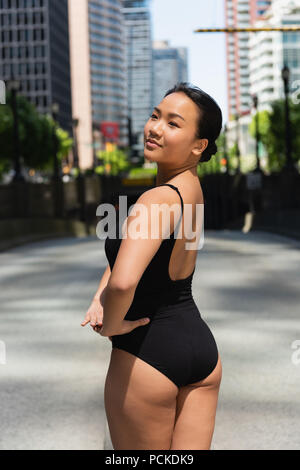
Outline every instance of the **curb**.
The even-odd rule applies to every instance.
[[[96,232],[95,224],[90,224],[75,220],[53,219],[15,219],[0,221],[0,252],[2,252],[18,246],[24,245],[28,243],[50,239],[69,237],[84,238],[88,236],[95,236]]]

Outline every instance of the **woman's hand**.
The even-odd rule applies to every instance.
[[[98,326],[101,328],[103,324],[103,306],[105,295],[106,286],[99,297],[100,298],[94,298],[88,310],[82,323],[81,322],[81,326],[85,326],[86,324],[90,323],[90,325],[94,330],[94,331],[98,333]],[[108,338],[111,340],[111,337]]]
[[[139,327],[147,325],[150,321],[151,320],[147,317],[148,318],[142,318],[133,321],[123,320],[120,326],[117,330],[113,332],[113,335],[119,335],[126,334],[130,332],[136,328]],[[105,332],[101,326],[96,326],[94,329],[102,336],[107,336]]]

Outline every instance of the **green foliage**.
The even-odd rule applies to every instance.
[[[116,149],[112,151],[98,151],[96,154],[99,159],[101,164],[95,168],[95,172],[99,174],[106,174],[117,175],[121,172],[128,170],[130,168],[130,164],[127,153],[124,150]]]
[[[224,156],[224,139],[225,141],[224,133],[221,133],[216,142],[218,149],[217,153],[211,157],[211,159],[207,162],[199,163],[197,167],[197,172],[199,177],[201,177],[208,174],[216,173],[220,173],[222,165],[221,164],[221,160]]]
[[[129,173],[128,176],[130,178],[145,178],[149,177],[151,178],[157,175],[157,169],[156,167],[154,168],[132,168]]]
[[[58,151],[57,155],[59,160],[63,160],[69,153],[69,152],[73,145],[73,140],[70,136],[68,132],[63,129],[59,127],[56,128],[56,133],[58,140]]]
[[[228,150],[229,166],[229,172],[235,172],[238,167],[238,163],[237,148],[237,143],[233,143],[235,144]]]
[[[268,158],[268,170],[272,172],[280,171],[283,167],[286,161],[285,134],[285,104],[284,100],[277,100],[272,103],[272,111],[263,111],[259,112],[259,128],[260,138],[267,152]],[[291,125],[292,143],[292,157],[295,162],[299,160],[300,156],[300,136],[298,130],[300,126],[300,106],[289,100]],[[255,116],[254,116],[249,127],[250,134],[255,138],[256,131]]]
[[[17,107],[19,127],[20,150],[24,165],[29,168],[52,171],[54,159],[54,131],[57,138],[57,151],[58,159],[61,160],[68,152],[72,145],[72,141],[67,132],[58,127],[54,130],[54,120],[49,116],[45,116],[38,113],[34,105],[23,96],[17,96]],[[13,118],[11,94],[10,91],[7,95],[7,105],[0,105],[0,172],[4,167],[6,172],[13,159]]]

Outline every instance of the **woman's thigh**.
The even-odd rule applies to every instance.
[[[209,450],[211,445],[214,430],[219,390],[222,377],[222,364],[219,356],[216,367],[207,378],[197,383],[185,386],[180,388],[177,398],[177,408],[176,417],[172,441],[171,450]]]
[[[176,412],[176,400],[178,392],[177,386],[167,377],[151,365],[141,359],[126,351],[113,347],[111,355],[110,362],[105,383],[104,397],[106,414],[112,443],[115,450],[136,449],[148,450],[146,449],[158,450],[169,449],[171,444]]]

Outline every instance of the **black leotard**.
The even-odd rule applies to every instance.
[[[112,348],[118,348],[126,351],[138,357],[158,370],[167,377],[178,387],[197,382],[207,377],[214,369],[218,360],[218,349],[213,335],[208,326],[202,318],[192,295],[192,280],[195,269],[186,279],[172,280],[169,275],[169,263],[175,241],[174,230],[169,238],[163,240],[158,250],[144,272],[137,286],[133,301],[124,319],[133,320],[148,316],[151,321],[147,325],[139,327],[126,334],[112,336]],[[111,239],[107,237],[105,241],[105,252],[112,271],[122,239],[118,237],[119,224],[117,216],[117,239]],[[175,189],[181,198],[182,218],[183,210],[183,201],[178,188],[170,184],[162,184]]]

